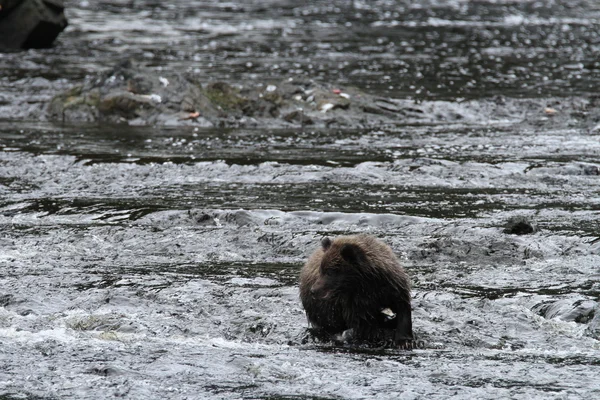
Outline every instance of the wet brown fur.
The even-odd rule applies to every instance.
[[[337,334],[349,329],[353,329],[353,337],[360,340],[377,341],[391,336],[396,343],[402,346],[413,339],[410,302],[410,283],[407,275],[389,246],[374,237],[363,235],[337,237],[333,241],[327,238],[323,239],[322,244],[311,256],[302,269],[300,277],[300,296],[311,326],[331,334]],[[396,315],[396,319],[388,320],[380,311],[389,307]]]

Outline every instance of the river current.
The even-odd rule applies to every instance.
[[[593,1],[228,1],[83,1],[66,1],[69,26],[51,49],[0,54],[0,353],[0,399],[93,399],[121,397],[131,399],[499,399],[590,399],[600,396],[600,230],[597,223],[600,206],[600,120],[583,119],[572,109],[579,100],[593,109],[600,76],[600,7]],[[207,128],[51,122],[42,109],[54,95],[129,58],[158,71],[194,73],[213,81],[256,82],[300,76],[340,87],[353,86],[367,93],[419,102],[497,100],[500,106],[528,99],[547,99],[546,108],[490,120],[476,114],[466,122],[414,123],[371,129],[320,129],[305,127]],[[391,245],[413,282],[413,327],[424,348],[407,351],[321,343],[307,336],[307,322],[298,297],[298,274],[303,263],[324,236],[371,233]],[[516,217],[530,224],[535,231],[521,236],[506,229]]]

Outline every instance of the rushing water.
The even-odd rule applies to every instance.
[[[600,266],[600,228],[600,131],[592,124],[550,116],[533,123],[495,120],[464,123],[405,125],[378,130],[214,129],[57,124],[46,121],[42,106],[58,92],[129,57],[166,71],[190,70],[211,80],[257,81],[301,75],[382,95],[419,100],[442,99],[458,102],[467,99],[564,96],[586,99],[598,92],[600,7],[594,1],[312,1],[165,2],[135,1],[67,2],[70,25],[52,49],[0,55],[0,157],[0,399],[197,398],[223,399],[570,398],[600,397]],[[413,326],[425,348],[407,351],[340,346],[310,340],[297,289],[298,270],[322,237],[361,232],[374,234],[393,246],[413,281]],[[521,236],[503,232],[508,219],[526,217],[537,231]],[[553,106],[565,115],[567,106],[553,98]]]

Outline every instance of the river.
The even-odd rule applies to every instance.
[[[600,7],[594,1],[475,1],[448,0],[308,1],[82,1],[66,1],[69,26],[51,49],[0,54],[0,384],[0,399],[93,399],[121,397],[131,399],[498,399],[588,399],[600,396],[600,228],[600,130],[596,99],[600,75]],[[375,129],[262,126],[243,128],[112,124],[52,121],[44,110],[54,95],[130,59],[165,73],[192,73],[210,80],[248,83],[300,77],[420,104],[438,101],[454,105],[494,101],[513,112],[494,119],[475,113],[465,121],[442,114],[442,122],[400,123]],[[298,297],[298,271],[323,236],[369,232],[392,246],[413,282],[413,327],[424,347],[410,351],[321,343],[306,335],[308,325]],[[521,236],[505,230],[516,217],[528,222],[536,231]],[[519,110],[528,100],[545,105],[537,109]]]

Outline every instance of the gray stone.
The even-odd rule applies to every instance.
[[[56,38],[67,26],[67,22],[64,12],[64,5],[62,0],[0,0],[0,49],[22,49],[50,47]]]
[[[595,311],[594,316],[587,329],[586,332],[588,335],[596,339],[600,340],[600,307],[596,307]]]

